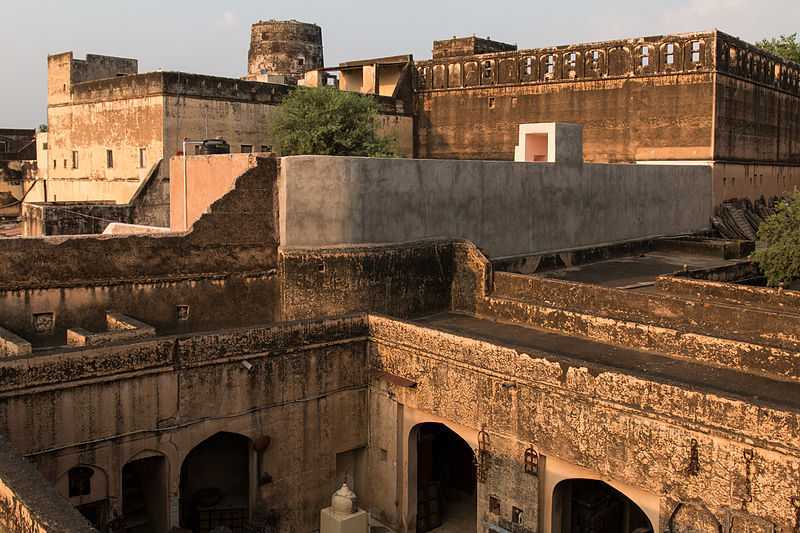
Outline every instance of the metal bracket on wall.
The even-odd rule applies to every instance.
[[[690,444],[690,450],[689,463],[687,469],[687,475],[691,476],[695,476],[699,475],[700,471],[699,450],[699,442],[695,439],[691,439]]]
[[[539,455],[537,451],[532,446],[525,450],[524,457],[524,468],[525,473],[534,476],[538,476],[539,472]]]

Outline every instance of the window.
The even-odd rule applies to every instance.
[[[268,32],[262,32],[261,37],[262,40],[267,40],[269,39],[269,35]]]
[[[6,141],[0,141],[0,152],[8,152],[8,142]]]
[[[76,467],[69,470],[68,475],[68,482],[69,498],[73,497],[86,496],[91,494],[91,479],[94,473],[94,469],[87,467]]]
[[[63,162],[63,168],[66,169],[67,167],[67,159],[64,159]]]
[[[494,109],[496,105],[496,101],[495,97],[489,97],[488,100],[488,105],[489,109]]]
[[[57,160],[54,159],[53,162],[53,168],[56,169],[57,167]]]
[[[667,44],[666,49],[666,64],[669,65],[673,65],[674,63],[675,48],[674,44]]]
[[[590,68],[591,70],[599,73],[600,69],[600,64],[601,56],[600,51],[596,50],[592,50],[590,54],[590,61],[591,59]]]
[[[701,55],[700,57],[701,43],[698,41],[693,41],[691,44],[691,48],[692,52],[691,57],[691,61],[694,63],[700,63]]]
[[[48,143],[46,142],[45,141],[42,145],[42,149],[44,150],[48,150]]]
[[[261,147],[261,151],[264,152],[272,152],[272,146],[270,145],[262,145]]]
[[[78,152],[76,151],[72,151],[72,169],[78,169],[79,163],[79,159]]]
[[[526,76],[531,76],[533,72],[533,58],[528,56],[525,60],[525,68],[524,68]]]
[[[644,67],[648,67],[650,64],[650,59],[649,54],[650,52],[649,47],[642,47],[641,50],[641,66]]]
[[[114,166],[113,151],[111,150],[106,150],[107,168],[113,168]]]
[[[553,55],[548,55],[546,58],[546,72],[548,76],[552,76],[554,74],[555,70],[555,56]]]
[[[300,66],[304,66],[305,60],[305,58],[301,57],[297,59],[299,67]]]
[[[146,163],[146,149],[144,148],[139,148],[138,154],[139,158],[138,161],[139,168],[144,168]]]
[[[484,79],[491,79],[492,75],[492,62],[490,61],[485,61],[483,64],[483,75]]]
[[[568,63],[570,68],[573,69],[576,67],[577,61],[577,55],[575,52],[571,52],[569,56],[569,61]]]
[[[241,146],[241,153],[252,153],[253,151],[253,145],[243,144]]]

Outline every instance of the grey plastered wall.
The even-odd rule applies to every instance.
[[[433,237],[458,238],[473,241],[491,257],[495,258],[695,231],[707,228],[712,209],[711,168],[707,166],[665,166],[528,163],[481,161],[382,159],[319,156],[283,157],[280,178],[280,212],[281,244],[285,247],[325,246],[343,244],[400,242]]]

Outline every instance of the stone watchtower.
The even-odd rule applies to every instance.
[[[295,84],[304,77],[306,71],[324,67],[323,54],[322,30],[318,25],[294,21],[260,21],[252,25],[251,40],[248,59],[248,78],[270,75],[284,75],[288,83]]]

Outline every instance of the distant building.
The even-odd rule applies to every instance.
[[[246,79],[261,81],[271,81],[270,78],[283,78],[287,83],[295,84],[304,77],[305,72],[324,67],[322,30],[318,25],[294,21],[259,21],[251,26],[251,41],[248,57],[248,74]]]
[[[32,180],[36,173],[36,161],[37,157],[36,134],[35,130],[29,129],[0,129],[0,218],[15,218],[19,216],[24,192],[25,179]]]

